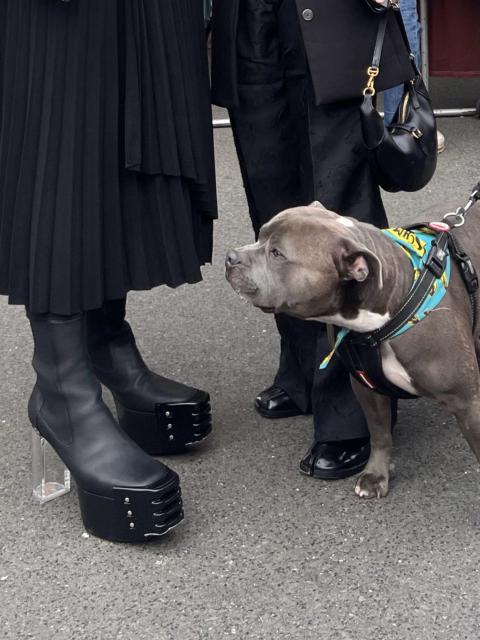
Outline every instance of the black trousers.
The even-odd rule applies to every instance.
[[[316,199],[331,210],[380,226],[385,226],[387,222],[378,186],[372,178],[361,133],[358,101],[322,106],[314,105],[307,64],[294,0],[241,0],[237,41],[239,94],[239,106],[231,110],[230,115],[253,227],[257,234],[261,225],[283,209],[308,203]],[[335,358],[326,370],[320,371],[319,364],[330,350],[324,325],[291,318],[282,314],[276,317],[281,340],[281,356],[275,384],[284,389],[302,410],[313,412],[316,441],[341,440],[366,436],[368,432],[365,419],[351,388],[348,372]]]

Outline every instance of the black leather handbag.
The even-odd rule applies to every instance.
[[[409,54],[414,71],[414,79],[404,83],[404,94],[391,124],[387,126],[375,106],[375,80],[380,72],[380,60],[385,34],[388,11],[394,11],[409,51],[408,40],[399,9],[395,6],[386,9],[381,17],[372,64],[367,71],[368,83],[364,90],[364,98],[361,108],[361,117],[364,140],[369,152],[371,165],[376,179],[382,188],[390,192],[419,190],[429,182],[435,171],[437,163],[437,134],[436,123],[428,92],[415,63],[413,54]]]

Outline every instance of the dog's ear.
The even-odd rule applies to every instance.
[[[364,282],[369,278],[374,281],[378,289],[383,288],[383,274],[382,265],[378,257],[372,251],[362,244],[348,240],[343,240],[334,253],[334,262],[341,279],[346,280],[354,280],[358,282]]]

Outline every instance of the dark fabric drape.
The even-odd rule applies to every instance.
[[[105,300],[124,297],[129,289],[147,289],[163,283],[173,286],[201,279],[200,266],[211,259],[213,218],[216,213],[209,91],[202,6],[195,0],[74,0],[68,3],[45,0],[5,0],[1,3],[0,40],[0,293],[8,295],[11,303],[26,304],[33,312],[67,314],[101,306]]]

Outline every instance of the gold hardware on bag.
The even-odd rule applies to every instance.
[[[423,133],[417,128],[411,132],[413,137],[418,140],[419,139],[422,137],[423,137]]]
[[[363,91],[363,96],[369,95],[373,96],[376,92],[374,84],[375,83],[375,79],[379,74],[379,67],[374,66],[370,66],[367,70],[368,80],[367,84]]]
[[[398,124],[404,124],[406,120],[408,114],[408,110],[410,102],[410,94],[408,91],[404,96],[400,106],[399,113]]]

